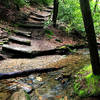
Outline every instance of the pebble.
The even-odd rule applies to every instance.
[[[35,76],[33,75],[29,75],[28,78],[32,80],[35,80]]]
[[[26,84],[24,83],[20,83],[22,84],[18,84],[18,87],[23,89],[24,90],[28,93],[29,93],[33,90],[32,86]]]

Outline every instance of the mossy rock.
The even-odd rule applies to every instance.
[[[78,72],[75,76],[76,78],[75,79],[74,86],[73,86],[75,94],[81,97],[96,96],[100,95],[100,76],[97,76],[93,74],[91,65],[87,65],[89,66],[86,66]]]

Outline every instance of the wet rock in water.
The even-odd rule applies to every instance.
[[[13,94],[9,100],[31,100],[30,96],[23,90],[22,89],[14,93]]]
[[[13,82],[13,83],[8,85],[6,88],[8,90],[14,90],[15,91],[19,89],[23,89],[25,92],[30,93],[33,89],[33,87],[32,86],[27,84],[27,83],[22,82],[18,81],[20,82]]]
[[[10,92],[3,91],[5,92],[0,92],[0,100],[8,100],[8,99],[10,96],[11,95]]]
[[[35,76],[33,75],[29,75],[29,79],[35,80],[33,79],[35,79]]]
[[[40,87],[46,83],[44,82],[38,82],[34,84],[33,87],[35,89],[39,88]]]
[[[28,93],[29,93],[33,90],[32,86],[28,85],[24,83],[20,83],[22,84],[18,84],[18,87],[22,89]]]

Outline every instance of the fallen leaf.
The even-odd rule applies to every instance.
[[[61,98],[63,96],[59,95],[57,96],[55,97],[57,98]]]
[[[37,77],[35,78],[39,81],[42,81],[42,78],[41,77]]]

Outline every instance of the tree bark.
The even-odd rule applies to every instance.
[[[58,7],[59,3],[58,0],[54,0],[54,4],[53,15],[53,20],[52,18],[53,22],[53,26],[56,27],[56,23],[58,12]]]
[[[93,21],[91,14],[90,3],[89,5],[89,0],[80,0],[80,4],[83,17],[84,24],[86,33],[87,33],[88,44],[90,52],[91,63],[92,65],[93,73],[96,75],[100,75],[100,68],[99,57],[98,53],[97,44],[95,32],[94,28]]]

